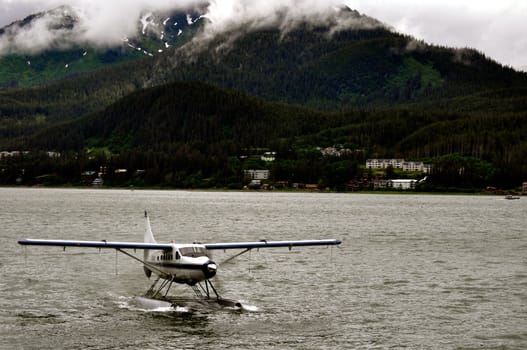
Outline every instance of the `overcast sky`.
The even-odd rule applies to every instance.
[[[400,32],[412,35],[429,43],[461,48],[466,47],[475,48],[503,64],[515,67],[527,67],[527,0],[342,0],[213,0],[214,4],[211,8],[215,11],[216,18],[225,19],[229,17],[235,20],[246,13],[265,12],[285,4],[302,9],[315,9],[331,3],[344,3],[362,13],[378,19]],[[106,18],[114,25],[130,21],[133,14],[138,13],[146,7],[165,8],[174,4],[180,5],[197,2],[197,0],[0,0],[0,27],[33,13],[55,7],[61,4],[69,4],[77,6],[97,17]]]
[[[429,43],[456,47],[468,47],[475,48],[503,64],[515,67],[527,67],[527,0],[345,0],[349,6],[378,19],[394,28],[398,31],[412,35]]]

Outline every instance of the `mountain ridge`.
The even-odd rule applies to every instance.
[[[158,13],[146,12],[139,17],[136,24],[137,35],[122,37],[119,42],[112,45],[104,44],[95,44],[86,38],[82,39],[83,29],[81,19],[76,13],[74,7],[62,6],[52,10],[31,15],[22,20],[14,22],[0,30],[0,87],[26,87],[37,86],[77,75],[81,73],[88,73],[111,65],[157,55],[172,47],[183,46],[203,24],[199,13],[191,9],[184,11],[177,10]],[[50,32],[51,40],[43,35],[50,46],[43,47],[38,41],[34,48],[17,37],[25,38],[30,36],[39,37],[33,32],[41,27]],[[42,23],[37,22],[43,18],[51,18],[42,20]],[[19,42],[24,42],[21,48]]]
[[[122,167],[145,167],[150,175],[149,184],[166,183],[172,186],[192,187],[206,177],[216,178],[218,184],[238,183],[243,165],[236,159],[243,149],[270,149],[279,153],[279,160],[274,166],[257,164],[293,181],[316,182],[337,186],[367,174],[359,170],[366,157],[397,157],[427,160],[448,171],[436,185],[466,188],[493,185],[511,188],[527,177],[522,161],[527,155],[526,99],[527,75],[502,66],[475,50],[458,50],[426,44],[383,27],[336,29],[324,23],[297,22],[286,30],[276,25],[255,28],[247,24],[197,42],[200,32],[180,47],[172,47],[160,55],[117,64],[30,89],[0,89],[0,145],[3,149],[61,151],[69,167],[78,168],[91,162],[83,158],[92,149],[106,150],[95,157],[100,162]],[[345,159],[325,159],[317,148],[343,145],[358,152]],[[469,174],[460,175],[460,168],[471,169]],[[344,10],[339,16],[357,16]]]

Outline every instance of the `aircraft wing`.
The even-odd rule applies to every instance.
[[[22,245],[56,246],[65,247],[85,247],[102,248],[125,249],[136,249],[159,250],[172,250],[172,244],[149,243],[137,242],[132,242],[100,241],[65,240],[30,239],[22,239],[17,242]]]
[[[169,250],[172,250],[173,244],[151,243],[136,242],[98,241],[68,240],[29,239],[22,239],[17,242],[22,245],[54,246],[65,247],[83,247],[102,248],[125,249]],[[265,240],[253,242],[239,242],[213,243],[203,244],[207,250],[243,249],[262,248],[292,247],[307,246],[320,246],[337,245],[341,244],[341,240],[331,239],[326,239],[322,240],[307,240],[285,241],[267,241]]]
[[[268,241],[264,240],[255,242],[242,242],[220,243],[216,243],[204,244],[205,248],[209,250],[243,249],[262,248],[290,247],[307,246],[320,246],[337,245],[341,244],[341,241],[336,239],[325,239],[323,240],[307,240],[285,241]]]

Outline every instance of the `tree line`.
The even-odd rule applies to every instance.
[[[339,113],[325,112],[267,101],[235,91],[196,82],[179,82],[168,85],[142,90],[127,96],[100,112],[42,129],[31,136],[17,139],[16,149],[32,151],[30,155],[0,160],[1,182],[5,184],[13,183],[23,171],[27,180],[49,174],[47,181],[78,184],[82,182],[81,173],[87,170],[107,169],[108,184],[183,187],[240,187],[244,184],[243,172],[249,165],[242,156],[252,156],[248,150],[265,149],[277,152],[277,161],[258,165],[271,171],[273,181],[311,183],[330,188],[343,189],[350,181],[373,177],[363,166],[367,158],[401,158],[423,160],[433,164],[435,171],[428,179],[437,188],[480,188],[488,186],[514,188],[527,178],[527,170],[523,164],[527,150],[525,113],[514,108],[504,114],[487,109],[455,112],[454,108],[429,110],[416,105],[397,108],[363,109]],[[339,157],[324,157],[319,149],[335,145],[351,150],[349,154]],[[61,157],[52,159],[37,155],[46,150],[60,151]],[[127,169],[128,173],[116,175],[115,169]]]

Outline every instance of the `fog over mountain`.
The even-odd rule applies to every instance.
[[[460,48],[475,48],[503,64],[517,68],[527,65],[527,20],[527,1],[521,0],[425,0],[346,0],[345,3],[352,8],[387,23],[401,33],[409,34],[428,43]]]
[[[161,12],[170,10],[185,9],[190,9],[203,3],[198,1],[179,1],[175,4],[171,1],[161,0],[103,1],[93,1],[75,0],[57,1],[51,0],[49,5],[66,4],[56,7],[50,7],[44,12],[38,13],[29,20],[14,23],[6,28],[4,33],[0,37],[0,55],[15,53],[33,54],[49,48],[65,48],[77,45],[87,45],[95,47],[108,47],[118,45],[124,38],[133,37],[140,33],[139,23],[142,17],[153,11]],[[21,3],[32,2],[28,0]]]
[[[207,2],[200,0],[171,1],[161,0],[104,1],[70,0],[58,1],[50,0],[48,9],[37,14],[29,20],[14,23],[6,28],[0,39],[0,55],[15,53],[33,54],[49,48],[63,48],[78,45],[87,45],[97,47],[109,47],[121,43],[124,38],[136,36],[141,31],[137,24],[153,12],[160,13],[176,10],[195,10],[199,8],[210,22],[206,35],[214,35],[225,30],[241,24],[254,28],[270,25],[277,25],[286,30],[297,22],[308,19],[314,22],[325,22],[327,17],[332,15],[340,1],[295,0],[267,1],[263,3],[246,0],[218,0]],[[20,13],[19,19],[26,17],[21,14],[31,8],[32,0],[23,0],[19,3],[3,2],[4,18],[6,13]],[[361,26],[360,21],[353,23],[334,23],[338,27]],[[35,9],[42,8],[40,1]]]
[[[364,14],[380,20],[401,33],[409,34],[430,43],[459,48],[475,48],[503,64],[519,68],[527,65],[527,22],[524,17],[527,12],[527,0],[503,0],[498,2],[489,0],[375,0],[270,0],[264,1],[242,0],[111,0],[0,0],[0,28],[33,14],[66,5],[71,7],[72,15],[79,18],[74,33],[66,33],[56,26],[52,15],[44,15],[27,28],[14,28],[0,38],[0,55],[16,52],[34,52],[44,49],[48,45],[58,46],[85,43],[95,46],[106,47],[120,42],[123,37],[132,37],[139,32],[138,21],[145,12],[161,12],[169,10],[186,9],[198,6],[206,9],[206,15],[212,22],[208,33],[216,33],[237,24],[244,23],[259,26],[278,23],[285,30],[300,19],[323,20],[331,9],[343,4]]]

